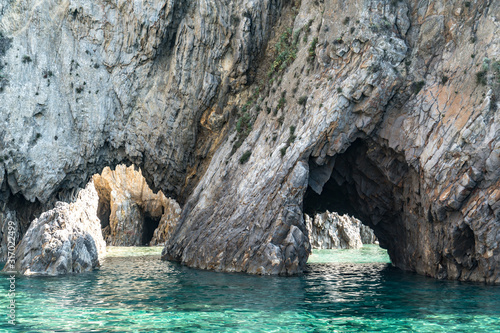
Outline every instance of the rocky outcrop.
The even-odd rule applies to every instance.
[[[373,244],[377,241],[375,236],[370,228],[362,224],[360,220],[348,215],[339,215],[339,213],[326,211],[327,212],[315,214],[312,218],[306,214],[304,219],[308,233],[308,238],[313,249],[357,249],[363,246],[363,244]]]
[[[154,231],[153,236],[149,244],[150,245],[164,245],[167,243],[176,227],[180,217],[181,209],[179,205],[173,199],[165,198],[163,214],[160,219],[158,226]]]
[[[105,243],[101,233],[100,222],[96,215],[98,202],[98,195],[91,181],[87,187],[79,192],[76,202],[71,204],[58,202],[55,208],[42,214],[39,218],[34,220],[15,251],[15,271],[25,275],[57,275],[71,273],[79,273],[92,270],[99,266],[99,262],[105,254]],[[3,270],[14,271],[6,266]]]
[[[251,130],[238,149],[233,148],[240,135],[237,131],[224,142],[214,155],[205,174],[186,205],[178,228],[163,253],[163,258],[202,268],[268,274],[292,274],[303,271],[309,247],[302,215],[313,202],[303,199],[309,191],[324,199],[335,193],[342,204],[347,203],[374,231],[382,247],[387,248],[393,264],[403,269],[434,277],[500,283],[500,249],[498,241],[500,208],[498,204],[499,169],[498,160],[499,134],[497,69],[499,59],[498,28],[495,24],[499,9],[488,2],[473,3],[453,2],[381,1],[323,2],[302,1],[300,9],[290,25],[292,31],[277,42],[275,64],[284,68],[281,75],[272,73],[270,88],[250,103]],[[292,59],[283,66],[282,51],[288,47]]]
[[[180,213],[180,207],[175,201],[167,197],[160,191],[156,194],[150,189],[140,170],[136,171],[133,166],[118,165],[113,172],[108,166],[101,173],[93,176],[93,182],[99,195],[98,215],[101,221],[106,241],[108,245],[123,246],[150,245],[164,244],[178,221]]]
[[[265,274],[297,274],[304,269],[310,248],[303,216],[314,205],[347,207],[373,229],[382,247],[387,248],[394,266],[434,277],[500,283],[500,150],[500,120],[498,116],[500,61],[497,19],[500,8],[493,2],[391,0],[319,1],[198,1],[154,0],[146,3],[94,1],[51,1],[17,0],[2,5],[0,55],[4,75],[0,97],[0,164],[1,200],[8,206],[23,197],[26,203],[48,205],[57,196],[65,197],[104,167],[125,163],[139,165],[152,188],[180,200],[184,207],[178,225],[171,232],[162,257],[199,268]]]

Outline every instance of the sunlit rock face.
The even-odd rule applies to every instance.
[[[256,95],[243,100],[246,113],[241,112],[233,134],[215,152],[204,175],[186,204],[179,225],[163,253],[163,258],[178,261],[190,266],[223,271],[239,271],[262,274],[294,274],[304,270],[310,244],[303,219],[305,193],[310,190],[322,197],[336,191],[360,219],[373,229],[382,247],[386,248],[395,266],[437,278],[500,283],[500,152],[499,73],[500,48],[498,20],[500,7],[487,2],[438,1],[302,1],[296,12],[283,16],[268,49],[267,72],[275,64],[284,68],[281,75],[271,72],[271,81]],[[283,65],[280,57],[287,44],[297,43],[295,58]],[[250,131],[241,144],[240,139],[248,115],[252,115]],[[256,84],[248,90],[255,92]]]
[[[100,198],[98,212],[107,244],[118,246],[153,245],[164,244],[178,221],[181,209],[175,201],[167,197],[160,191],[155,194],[149,187],[140,170],[136,171],[133,166],[118,165],[114,171],[107,167],[101,173],[93,176],[93,181]]]
[[[357,249],[363,246],[363,244],[373,244],[377,241],[375,236],[370,228],[362,224],[360,220],[346,214],[342,215],[335,212],[326,212],[316,214],[312,217],[305,215],[305,222],[308,232],[309,239],[312,249]]]
[[[22,216],[22,204],[32,212],[51,209],[58,197],[71,202],[72,193],[105,167],[132,163],[140,167],[152,189],[179,199],[184,207],[178,225],[169,229],[163,258],[199,268],[265,274],[297,274],[304,270],[311,247],[304,220],[305,196],[309,190],[321,196],[336,192],[372,230],[397,267],[439,278],[500,283],[500,123],[498,105],[500,98],[499,7],[495,2],[391,0],[317,1],[231,0],[207,1],[154,0],[143,2],[16,0],[0,4],[0,60],[2,69],[0,100],[0,197],[2,213],[15,212],[23,233],[32,219]],[[130,202],[116,208],[115,216],[135,221],[150,218],[140,206]],[[117,242],[138,242],[139,235],[114,236]]]
[[[15,268],[13,269],[7,264],[3,271],[16,271],[25,275],[57,275],[71,273],[79,273],[92,270],[98,267],[105,253],[105,244],[101,231],[100,221],[97,216],[98,195],[91,181],[84,190],[80,191],[76,201],[70,204],[58,202],[55,208],[42,214],[39,218],[34,220],[15,251]]]

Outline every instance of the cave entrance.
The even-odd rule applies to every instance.
[[[409,186],[412,177],[417,176],[407,164],[404,158],[392,150],[369,140],[358,139],[344,152],[332,157],[321,158],[312,156],[309,161],[310,174],[309,179],[309,185],[304,197],[303,212],[309,216],[316,216],[327,211],[350,215],[359,220],[365,225],[372,229],[381,247],[388,250],[392,262],[402,260],[402,255],[398,253],[397,248],[403,248],[407,237],[402,221],[403,207],[412,204]],[[315,245],[315,240],[311,239],[311,245]]]
[[[105,235],[109,234],[109,228],[110,230],[109,224],[110,212],[111,214],[110,206],[110,202],[104,198],[99,197],[97,216],[99,219],[101,223],[101,228],[103,231],[103,235],[106,239]]]
[[[160,221],[160,217],[153,217],[149,214],[145,214],[144,218],[144,222],[142,230],[142,244],[140,245],[146,246],[150,245],[150,244],[153,239],[154,233],[157,228],[158,228]]]
[[[102,233],[107,245],[118,246],[144,246],[164,244],[170,232],[177,223],[180,216],[181,209],[176,201],[165,196],[161,191],[154,193],[150,188],[140,170],[135,170],[133,166],[117,165],[114,171],[108,167],[104,168],[101,174],[97,174],[92,177],[93,183],[99,197],[97,216],[101,223]]]

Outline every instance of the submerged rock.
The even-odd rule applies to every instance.
[[[87,187],[79,192],[77,200],[72,204],[58,202],[55,208],[42,214],[39,218],[34,220],[15,251],[15,268],[11,269],[8,264],[4,267],[4,271],[16,271],[26,275],[57,275],[69,273],[79,273],[92,270],[98,266],[105,253],[105,244],[101,232],[100,221],[97,216],[98,195],[91,181]]]
[[[326,211],[327,212],[315,214],[312,218],[306,214],[305,221],[311,246],[314,249],[356,249],[362,247],[363,244],[372,244],[376,242],[376,238],[371,229],[363,224],[360,220],[348,215],[339,215],[339,213]]]

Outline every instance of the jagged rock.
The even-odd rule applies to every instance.
[[[79,192],[77,200],[70,204],[58,202],[55,208],[42,214],[39,218],[34,220],[15,251],[15,270],[25,275],[57,275],[69,273],[78,273],[92,270],[99,266],[99,262],[105,254],[105,244],[101,233],[100,222],[96,215],[98,202],[98,195],[91,181],[87,187]],[[4,270],[13,271],[7,264]]]
[[[153,237],[150,242],[150,245],[165,245],[171,237],[173,231],[177,225],[180,218],[181,208],[175,200],[169,198],[165,198],[163,216],[162,214],[158,227],[154,231]]]
[[[312,219],[307,213],[304,220],[308,231],[309,241],[313,249],[356,249],[362,247],[363,244],[371,244],[375,243],[376,239],[371,229],[363,224],[360,220],[345,214],[340,216],[339,213],[326,211],[327,212],[315,214]]]
[[[190,266],[227,271],[256,272],[290,274],[302,271],[308,257],[305,253],[303,212],[317,201],[329,202],[328,210],[337,205],[347,205],[371,227],[397,267],[440,278],[500,283],[500,242],[496,241],[500,228],[500,213],[496,190],[500,184],[496,165],[500,135],[500,119],[497,112],[499,91],[498,74],[492,68],[500,59],[497,21],[500,8],[484,2],[472,3],[466,10],[460,2],[379,1],[325,2],[302,1],[301,7],[291,26],[293,31],[310,31],[306,44],[300,44],[295,59],[249,112],[256,112],[251,131],[238,149],[232,148],[238,133],[223,142],[213,156],[205,173],[186,205],[177,229],[163,252],[163,259],[176,260]],[[299,263],[289,260],[287,248],[293,248]],[[251,151],[251,157],[243,165],[239,160],[245,151]],[[261,105],[269,107],[271,113],[257,112]],[[454,13],[454,6],[464,8],[459,18]],[[308,97],[305,103],[298,103],[300,95]],[[347,24],[340,24],[346,16],[351,18]]]
[[[180,215],[180,208],[176,201],[166,197],[161,190],[156,194],[150,189],[140,170],[136,171],[133,166],[118,165],[113,172],[108,166],[101,173],[93,176],[93,181],[99,196],[99,216],[105,230],[105,237],[108,244],[117,246],[152,245],[163,244],[167,241],[172,229],[176,224]]]
[[[362,244],[376,244],[378,245],[379,243],[372,229],[365,225],[361,223],[360,228],[360,235]]]
[[[1,201],[8,204],[25,197],[27,204],[45,204],[83,185],[101,168],[128,162],[140,166],[152,187],[180,200],[184,210],[164,249],[163,258],[200,268],[266,274],[296,274],[304,269],[310,249],[303,215],[314,203],[349,206],[374,232],[396,267],[440,278],[500,283],[500,188],[499,49],[498,7],[495,2],[358,0],[350,1],[272,1],[268,0],[220,1],[152,0],[137,6],[136,2],[19,0],[3,3],[0,11],[2,36],[0,58],[4,75],[0,97],[0,161]],[[279,53],[273,46],[282,41]]]

